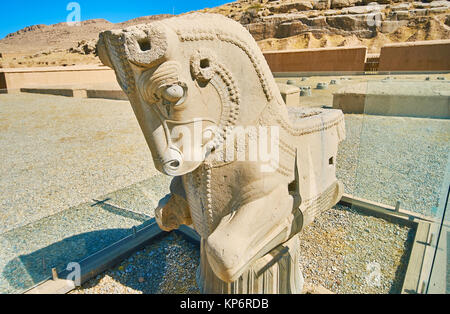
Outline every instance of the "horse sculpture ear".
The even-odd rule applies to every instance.
[[[206,49],[198,49],[191,58],[191,73],[193,78],[203,83],[206,83],[210,81],[216,73],[217,69],[217,65],[216,56],[212,50]]]
[[[123,32],[124,35],[126,54],[129,61],[139,66],[150,68],[160,64],[165,61],[165,57],[168,49],[168,37],[165,28],[161,25],[154,24],[150,25],[142,25],[130,28]]]

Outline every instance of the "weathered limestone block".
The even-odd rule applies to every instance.
[[[432,1],[430,4],[430,8],[443,7],[450,8],[450,4],[449,1],[441,0],[439,1]]]
[[[262,40],[268,38],[283,38],[296,35],[308,29],[299,19],[307,17],[303,14],[294,13],[292,14],[280,14],[264,17],[262,18],[260,22],[256,22],[245,25],[247,29],[257,41]]]
[[[277,84],[279,89],[282,97],[284,101],[287,106],[298,106],[299,102],[300,92],[300,88],[296,86],[286,84],[278,83]]]
[[[408,21],[402,20],[400,21],[382,21],[381,24],[380,31],[383,33],[390,33],[395,31],[401,27],[405,25],[407,25]]]
[[[288,13],[292,11],[293,9],[297,11],[303,11],[312,10],[313,8],[313,1],[303,0],[305,1],[282,3],[270,6],[269,9],[271,12],[278,13]]]
[[[278,24],[276,23],[268,23],[261,22],[257,23],[254,23],[246,25],[246,27],[248,30],[257,41],[262,40],[268,38],[273,38],[277,36],[278,30]]]
[[[396,2],[400,2],[404,0],[374,0],[376,1],[372,0],[362,0],[361,3],[366,4],[376,3],[381,4],[388,4]]]
[[[412,3],[414,8],[423,9],[429,8],[431,5],[431,3],[427,3],[416,1]]]
[[[278,24],[284,22],[295,21],[301,19],[299,18],[307,17],[307,15],[303,13],[291,13],[287,14],[276,14],[269,16],[261,18],[263,22],[268,23],[272,22],[276,24]]]
[[[411,4],[412,3],[398,3],[400,4],[392,5],[390,6],[391,10],[395,11],[404,10],[408,10],[410,8]]]
[[[427,8],[427,13],[428,15],[433,14],[445,13],[449,11],[449,8],[447,7],[433,7],[428,9]]]
[[[399,10],[394,12],[396,19],[400,21],[404,20],[408,21],[410,18],[410,11],[404,10],[405,11]]]
[[[308,30],[309,29],[307,25],[300,21],[296,21],[294,22],[286,22],[279,25],[276,31],[276,35],[271,37],[281,38],[284,38],[297,35]],[[270,36],[265,37],[270,39]]]
[[[298,233],[322,212],[334,206],[341,198],[344,188],[335,175],[338,145],[345,137],[344,117],[341,110],[287,108],[265,59],[249,32],[239,24],[220,15],[208,14],[189,14],[147,24],[101,33],[98,45],[99,56],[103,63],[114,69],[119,83],[129,99],[150,149],[157,170],[174,178],[168,195],[156,211],[157,223],[165,230],[173,230],[184,224],[192,224],[201,237],[201,264],[198,277],[199,286],[204,293],[251,293],[299,293],[302,289],[302,276],[298,266],[299,256]]]
[[[348,7],[353,6],[357,3],[361,1],[359,0],[331,0],[331,5],[330,5],[332,9],[337,9],[344,8]]]
[[[414,10],[409,10],[411,16],[420,17],[425,16],[427,15],[427,11],[429,10],[425,9],[412,9]]]
[[[327,23],[332,27],[340,29],[347,31],[364,31],[369,30],[375,27],[375,25],[369,25],[368,21],[376,18],[381,21],[383,19],[381,13],[372,13],[368,14],[359,14],[339,15],[326,17]]]
[[[330,9],[331,7],[331,1],[333,0],[314,0],[313,3],[313,9],[316,10],[323,10]]]
[[[324,17],[325,16],[329,16],[341,14],[342,12],[343,11],[339,10],[329,9],[331,10],[327,10],[323,12]]]
[[[378,12],[382,11],[386,6],[385,5],[377,4],[371,4],[373,5],[359,6],[346,8],[341,11],[345,14],[364,14]]]
[[[316,28],[324,28],[328,26],[326,18],[327,17],[321,16],[317,17],[311,18],[303,18],[299,20],[303,21],[301,22],[309,26]]]

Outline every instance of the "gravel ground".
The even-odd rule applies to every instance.
[[[306,281],[309,285],[321,285],[336,293],[399,293],[406,269],[406,263],[415,232],[409,228],[374,217],[362,215],[342,206],[337,206],[319,217],[314,223],[303,231],[301,238],[302,260],[301,265]],[[174,233],[162,240],[157,241],[119,265],[89,281],[82,287],[72,292],[77,294],[154,293],[198,293],[195,278],[196,270],[199,264],[199,248]],[[371,264],[380,269],[380,276],[371,281],[365,280],[375,269],[367,269]]]
[[[73,294],[199,294],[196,282],[196,272],[199,265],[200,252],[198,246],[187,241],[182,237],[173,233],[162,239],[157,241],[143,250],[136,253],[121,264],[89,281],[82,287],[71,292]]]
[[[339,149],[337,175],[344,183],[347,193],[363,198],[393,206],[400,200],[402,208],[430,216],[439,216],[443,214],[437,212],[443,184],[449,158],[450,140],[450,121],[441,119],[414,118],[345,114],[347,133],[347,140],[342,143]]]
[[[0,94],[0,145],[2,153],[0,167],[0,233],[19,227],[119,189],[144,180],[156,174],[150,154],[129,102],[97,99],[80,99],[67,97],[27,94]]]
[[[356,176],[358,168],[358,163],[360,154],[359,150],[360,144],[360,138],[363,126],[363,115],[349,115],[345,115],[346,137],[345,141],[340,143],[338,152],[336,170],[336,177],[343,182],[345,188],[345,192],[349,194],[354,194],[356,183]]]
[[[97,203],[93,201],[70,208],[22,227],[0,234],[0,293],[19,293],[49,277],[52,268],[56,267],[59,272],[65,269],[69,263],[79,261],[133,233],[131,227],[143,228],[154,215],[154,209],[157,203],[168,191],[170,180],[167,176],[156,176],[144,181],[99,198],[104,203]]]
[[[70,207],[144,180],[156,174],[147,146],[128,102],[96,99],[82,99],[45,95],[23,94],[1,94],[0,99],[0,146],[3,152],[0,167],[0,233],[22,226]],[[354,193],[359,196],[393,205],[399,200],[405,208],[421,213],[434,214],[447,156],[450,133],[448,120],[346,115],[348,140],[341,145],[337,175],[344,181],[348,193]],[[339,79],[339,85],[332,85],[326,90],[314,90],[318,98],[302,97],[302,105],[324,105],[326,99],[332,98],[332,92],[346,85],[369,80],[379,80],[385,76],[348,76],[349,80],[342,80],[338,77],[310,77],[305,81],[295,78],[298,83],[314,85],[318,82]],[[412,79],[423,80],[428,75],[396,76],[402,80]],[[285,81],[291,78],[277,78],[277,81]],[[362,133],[362,141],[358,138]]]
[[[343,206],[337,206],[318,217],[313,224],[309,226],[302,232],[301,240],[302,268],[306,282],[313,285],[320,285],[335,293],[343,294],[378,293],[382,294],[391,293],[400,293],[415,232],[408,227],[393,223],[380,218],[365,215]]]
[[[48,276],[51,266],[64,267],[67,263],[82,258],[127,235],[131,226],[141,226],[144,221],[151,217],[158,200],[168,192],[169,178],[156,173],[146,144],[128,102],[94,99],[80,99],[43,95],[21,94],[0,95],[0,146],[3,152],[0,167],[0,292],[19,292]],[[450,125],[448,120],[355,115],[346,115],[347,140],[341,145],[338,160],[337,175],[344,183],[347,193],[391,205],[401,200],[401,207],[428,215],[436,216],[441,187],[448,160]],[[317,255],[304,257],[312,266],[314,261],[320,266],[311,268],[303,264],[306,277],[337,293],[381,292],[398,292],[402,271],[402,256],[409,250],[405,234],[411,232],[400,226],[338,208],[327,213],[305,232],[302,238],[308,239],[303,245],[311,245],[305,252]],[[382,275],[382,286],[366,286],[367,262],[379,263]],[[317,102],[329,97],[335,86],[331,86],[313,101]],[[106,200],[105,204],[92,207],[92,199]],[[310,78],[310,83],[330,78]],[[359,82],[361,78],[353,77],[351,81]]]

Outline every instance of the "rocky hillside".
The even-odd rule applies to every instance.
[[[242,0],[216,8],[202,10],[206,12],[220,13],[234,19],[247,27],[263,50],[277,50],[345,46],[366,45],[371,53],[377,53],[384,43],[442,39],[450,39],[450,1],[432,1],[416,2],[397,0],[332,0],[253,1],[246,0]]]
[[[450,39],[450,1],[415,2],[398,0],[335,0],[241,0],[218,7],[201,10],[200,12],[219,13],[238,21],[249,30],[263,50],[276,50],[364,45],[368,47],[370,53],[377,53],[385,43],[442,39]],[[100,31],[115,28],[121,28],[164,18],[171,15],[157,15],[144,17],[116,24],[100,19],[85,21],[78,26],[69,26],[65,23],[31,26],[9,35],[0,41],[0,66],[9,67],[43,66],[100,63],[95,54],[95,43]]]

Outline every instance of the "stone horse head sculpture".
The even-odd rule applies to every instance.
[[[151,151],[156,169],[173,177],[170,198],[156,210],[156,218],[161,228],[168,231],[178,228],[181,224],[192,225],[201,237],[201,264],[198,275],[199,286],[204,293],[299,293],[302,288],[302,278],[298,265],[299,253],[298,233],[322,211],[331,208],[340,200],[343,190],[335,175],[338,145],[345,137],[344,117],[341,111],[317,109],[287,109],[265,59],[251,35],[239,24],[220,15],[206,14],[191,14],[128,28],[103,32],[98,42],[98,53],[103,63],[114,69],[120,86],[128,96]],[[267,153],[269,145],[272,153]]]

